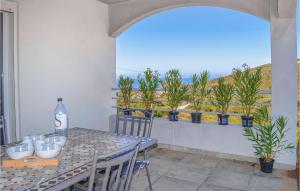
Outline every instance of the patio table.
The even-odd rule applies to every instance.
[[[129,136],[118,136],[112,133],[95,130],[80,128],[72,128],[68,130],[68,141],[59,155],[60,164],[56,167],[41,167],[7,168],[1,168],[0,175],[0,190],[15,190],[19,191],[28,190],[32,191],[51,190],[60,190],[68,187],[79,181],[89,177],[92,162],[94,153],[94,149],[97,149],[99,153],[99,159],[103,159],[115,156],[125,151],[131,145],[140,142],[141,146],[141,150],[153,145],[156,144],[156,140],[149,138],[145,138]],[[9,145],[1,146],[1,163],[3,158],[2,156],[6,155],[5,150]]]

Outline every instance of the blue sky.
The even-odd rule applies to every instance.
[[[267,63],[271,61],[270,38],[270,32],[269,23],[262,19],[239,11],[222,8],[212,7],[186,7],[169,10],[149,17],[137,23],[121,34],[117,40],[117,76],[121,74],[129,75],[134,77],[141,73],[147,68],[158,70],[162,75],[170,69],[176,68],[180,70],[185,78],[195,73],[199,73],[204,70],[208,70],[212,76],[220,76],[230,74],[232,69],[245,63],[252,67]]]

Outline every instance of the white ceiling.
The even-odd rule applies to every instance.
[[[130,1],[128,0],[98,0],[100,1],[107,4],[112,4],[119,3],[127,1]]]

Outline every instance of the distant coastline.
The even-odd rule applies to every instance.
[[[192,75],[187,75],[183,77],[182,76],[182,81],[187,84],[191,84],[192,82]],[[221,75],[217,74],[213,75],[210,75],[210,80],[213,80],[219,78],[223,76],[228,76],[225,74]],[[137,88],[139,87],[139,83],[137,78],[133,78],[134,80],[133,88]],[[118,77],[116,80],[116,88],[118,85]]]

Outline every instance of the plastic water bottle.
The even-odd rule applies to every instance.
[[[68,128],[68,117],[67,112],[65,108],[63,103],[62,102],[62,98],[58,98],[57,100],[58,102],[56,107],[55,110],[54,114],[55,118],[55,134],[56,134],[67,137],[68,136],[67,132]]]

